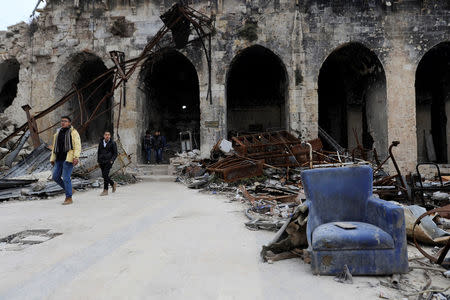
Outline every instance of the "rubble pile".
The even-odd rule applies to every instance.
[[[405,297],[419,296],[429,299],[446,299],[450,297],[443,283],[450,274],[450,258],[447,254],[450,244],[450,195],[450,178],[440,174],[439,166],[435,177],[425,179],[420,173],[403,176],[398,167],[392,150],[400,143],[395,140],[388,149],[389,155],[381,162],[375,149],[371,150],[364,149],[360,146],[349,153],[339,146],[336,152],[324,151],[322,141],[318,139],[304,143],[286,132],[270,132],[232,138],[231,142],[225,139],[219,140],[213,148],[209,159],[201,159],[197,153],[180,153],[171,162],[175,167],[178,181],[206,193],[226,195],[230,201],[239,201],[245,205],[244,212],[248,220],[244,225],[251,230],[269,230],[277,232],[270,243],[262,247],[261,258],[270,263],[283,259],[300,258],[306,263],[310,262],[306,232],[308,216],[308,207],[301,180],[301,172],[306,169],[361,165],[370,165],[373,170],[373,193],[382,199],[403,207],[405,214],[407,238],[409,242],[408,253],[411,262],[409,273],[386,279],[381,279],[378,285],[392,288],[395,294]],[[335,278],[337,282],[352,283],[352,276],[348,269]],[[390,159],[395,173],[391,176],[385,167]],[[423,217],[429,209],[444,207],[441,211]],[[430,259],[423,255],[424,250],[430,252],[434,259]],[[421,206],[414,205],[417,198],[422,200]],[[380,298],[396,298],[388,295],[380,294]],[[422,279],[424,284],[417,286]],[[422,215],[421,222],[416,223]]]
[[[50,159],[51,149],[44,143],[23,158],[19,155],[14,158],[15,161],[11,168],[4,168],[0,173],[0,201],[15,200],[31,200],[48,197],[63,193],[63,189],[52,180]],[[103,181],[97,162],[97,146],[85,146],[80,156],[80,164],[74,167],[72,185],[75,190],[83,190],[89,188],[98,188],[102,186]],[[136,178],[132,175],[124,173],[125,168],[131,164],[131,158],[124,149],[120,141],[117,141],[118,149],[118,156],[111,170],[111,176],[117,180],[118,184],[124,185],[137,182]]]

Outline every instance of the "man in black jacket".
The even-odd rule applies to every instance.
[[[111,184],[113,194],[116,190],[117,184],[113,182],[109,176],[110,170],[118,154],[117,150],[117,146],[115,142],[111,138],[111,133],[107,131],[104,134],[104,138],[101,139],[99,144],[98,151],[98,162],[102,172],[102,176],[104,180],[104,191],[99,196],[104,196],[108,195],[108,185]]]

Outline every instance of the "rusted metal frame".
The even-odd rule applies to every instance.
[[[117,120],[117,125],[116,134],[119,140],[120,140],[119,130],[121,114],[122,102],[122,98],[123,96],[121,92],[120,95],[119,108]]]
[[[401,143],[398,141],[393,141],[388,150],[390,158],[391,158],[395,169],[396,169],[397,173],[397,175],[404,190],[405,189],[406,191],[406,186],[402,177],[401,172],[396,161],[394,156],[392,152],[392,148],[397,146]],[[409,197],[406,192],[405,196],[409,202]]]
[[[290,154],[285,152],[280,149],[281,150],[266,152],[261,152],[248,154],[247,158],[248,157],[255,159],[269,158],[284,157],[289,157],[290,155]]]
[[[249,164],[238,167],[224,169],[222,172],[218,172],[219,174],[221,173],[225,181],[230,182],[231,182],[244,178],[246,178],[255,176],[259,176],[263,174],[263,167],[262,163],[253,163],[249,162]]]
[[[61,99],[46,109],[34,116],[34,119],[37,120],[43,117],[57,108],[61,106],[68,101],[71,97],[75,95],[75,91],[71,89]],[[0,142],[0,147],[2,146],[12,138],[22,131],[26,131],[28,127],[28,123],[25,123],[4,139]],[[95,78],[89,83],[84,86],[85,87],[80,88],[80,91],[84,89],[94,82],[109,74],[109,73],[113,71],[113,68],[109,69],[109,70]]]
[[[194,25],[194,28],[198,35],[205,53],[205,56],[207,60],[208,74],[208,87],[207,98],[206,100],[210,99],[210,104],[212,104],[212,100],[211,79],[211,73],[212,69],[211,54],[211,42],[209,45],[209,51],[208,51],[201,35],[205,33],[202,28],[200,24],[193,19],[198,17],[196,16],[193,17],[195,18],[191,18],[184,8],[185,7],[180,7],[180,10],[185,17]]]
[[[439,165],[435,163],[419,163],[416,165],[417,179],[415,182],[413,177],[412,179],[411,192],[412,200],[416,199],[415,198],[415,193],[420,192],[419,194],[423,204],[425,205],[425,199],[423,193],[424,192],[445,191],[446,191],[450,190],[450,186],[444,186],[442,179],[442,178]],[[419,167],[422,165],[432,165],[436,167],[438,173],[438,177],[440,182],[440,186],[424,187],[422,182],[422,178]],[[416,182],[418,182],[420,186],[421,187],[416,187]]]
[[[225,164],[220,165],[208,168],[208,170],[215,171],[224,170],[222,169],[233,167],[242,166],[247,164],[246,162],[242,160],[237,160],[239,161],[235,161],[229,162]]]
[[[99,113],[94,116],[89,122],[91,122],[107,112],[111,110],[120,104],[118,103],[115,104],[110,107],[111,108],[106,109]]]
[[[120,85],[125,80],[122,78],[110,89],[112,90],[104,95],[104,96],[99,102],[89,118],[83,125],[80,130],[80,132],[84,132],[84,131],[89,124],[90,123],[102,104],[107,100],[105,99],[112,97],[114,94],[114,92]]]
[[[207,169],[210,170],[216,170],[221,169],[232,166],[241,165],[244,163],[245,163],[245,159],[237,158],[238,157],[233,157],[233,158],[220,161],[214,164],[209,166]]]
[[[300,167],[300,164],[297,159],[293,152],[291,150],[289,146],[285,143],[284,146],[290,153],[296,162],[298,166],[299,165]],[[310,161],[310,168],[312,168],[312,156],[311,154]],[[281,140],[285,140],[284,139],[279,132],[277,133],[278,135],[281,139]],[[311,153],[312,151],[312,147],[310,144],[311,148]]]
[[[340,161],[339,160],[332,157],[326,155],[318,151],[313,150],[313,153],[320,156],[325,157],[323,158],[334,160],[336,162],[340,163]]]
[[[94,90],[85,100],[83,98],[82,103],[82,104],[85,109],[85,105],[98,90],[104,83],[106,83],[109,78],[108,76],[107,78],[98,85]],[[60,122],[59,121],[48,127],[38,133],[40,134],[49,130],[52,128],[53,128],[60,124]],[[77,114],[73,119],[72,122],[76,121],[80,115],[81,114]],[[67,115],[72,116],[75,112],[76,110],[73,110]],[[81,124],[84,122],[80,121],[80,125]],[[79,89],[78,91],[80,91]]]
[[[122,64],[119,62],[118,57],[118,52],[116,51],[110,51],[110,56],[116,67],[117,71],[120,75],[126,82],[127,78],[125,74],[123,69],[122,68]]]
[[[412,235],[413,233],[413,240],[416,247],[422,254],[432,262],[441,265],[445,267],[450,267],[450,263],[448,262],[444,262],[444,260],[447,254],[450,249],[450,239],[448,239],[447,243],[437,258],[433,256],[430,255],[421,248],[418,243],[416,238],[415,231],[415,227],[421,223],[421,219],[422,219],[427,216],[431,215],[435,213],[444,212],[450,213],[450,208],[441,207],[440,208],[436,208],[422,214],[415,222],[413,226]]]
[[[181,16],[180,16],[171,24],[170,28],[165,25],[159,30],[155,37],[151,40],[149,44],[147,44],[142,53],[131,67],[126,74],[125,78],[128,80],[134,72],[137,67],[138,63],[147,57],[147,52],[149,52],[162,38],[176,23],[178,23],[181,18]]]
[[[78,90],[76,85],[73,82],[72,86],[75,91],[76,91],[78,99],[80,114],[80,124],[84,123],[83,122],[83,109],[84,111],[83,98],[82,93]]]
[[[148,44],[147,44],[142,53],[139,57],[130,60],[124,63],[135,62],[131,67],[126,74],[126,78],[129,79],[134,72],[140,62],[151,54],[148,53],[152,49],[171,28],[181,19],[181,14],[169,27],[164,25],[158,32],[154,39]],[[65,96],[54,104],[49,107],[35,116],[34,118],[38,119],[44,116],[62,105],[70,99],[76,92],[71,89]],[[0,146],[2,146],[8,141],[19,133],[26,130],[29,124],[25,123],[14,132],[0,142]],[[116,67],[112,67],[104,73],[95,78],[90,82],[80,89],[81,90],[89,86],[99,79],[116,70]],[[120,83],[123,81],[121,79]]]
[[[105,80],[101,82],[89,95],[83,102],[83,105],[87,103],[91,98],[101,87],[102,86],[110,79],[110,76],[115,76],[116,73],[115,73],[113,74],[112,74],[108,77],[104,79]]]
[[[211,22],[213,20],[206,15],[200,12],[189,6],[185,5],[183,7],[186,12],[196,18],[207,23]]]
[[[360,151],[363,159],[366,160],[367,160],[367,158],[365,154],[365,150],[363,146],[360,144],[358,136],[355,128],[351,128],[353,129],[353,134],[354,132],[355,139],[357,143],[357,147]],[[352,156],[353,154],[354,149],[352,152]]]
[[[389,185],[387,184],[390,180],[391,181],[397,177],[397,175],[392,175],[394,176],[389,176],[385,177],[373,182],[373,185],[376,186],[380,186]]]
[[[105,96],[101,99],[92,113],[89,117],[89,119],[83,124],[82,125],[80,129],[80,133],[84,132],[89,124],[92,120],[94,116],[95,116],[97,112],[100,108],[101,105],[105,102],[107,98],[110,98],[113,94],[113,92],[108,92],[110,93],[105,94]]]
[[[282,146],[286,144],[286,142],[283,142],[279,140],[276,142],[261,145],[257,145],[251,144],[247,145],[243,144],[240,140],[238,144],[241,144],[238,146],[242,146],[257,147],[263,146],[261,147],[276,146]],[[300,144],[303,142],[299,141],[294,141],[296,142],[287,142],[287,144],[292,145]],[[234,136],[233,139],[235,138]],[[235,141],[237,141],[236,139]]]
[[[373,153],[376,164],[379,165],[380,163],[380,162],[376,148],[373,148]]]
[[[38,132],[38,130],[35,118],[31,116],[30,109],[31,111],[31,107],[27,104],[22,106],[22,109],[26,112],[28,127],[29,128],[33,144],[34,149],[37,149],[40,145],[41,144]]]

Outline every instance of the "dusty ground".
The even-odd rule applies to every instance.
[[[332,277],[312,276],[309,265],[297,258],[272,264],[262,263],[259,257],[260,247],[272,238],[273,232],[250,231],[244,227],[243,204],[231,202],[222,196],[202,194],[176,183],[166,182],[146,182],[119,188],[116,194],[101,198],[97,196],[101,190],[82,191],[74,195],[74,206],[61,206],[62,196],[49,200],[18,202],[7,202],[0,204],[0,238],[26,229],[50,229],[63,234],[43,243],[30,246],[20,251],[0,251],[0,299],[378,299],[381,292],[386,296],[400,298],[399,293],[380,285],[380,277],[355,277],[353,286],[335,282]],[[417,278],[423,276],[418,269]]]

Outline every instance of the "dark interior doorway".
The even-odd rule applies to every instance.
[[[2,113],[11,105],[17,94],[17,86],[19,82],[19,73],[20,65],[16,59],[10,59],[0,63],[0,113]]]
[[[286,120],[285,117],[285,105],[287,94],[287,79],[286,70],[284,65],[280,58],[267,48],[256,45],[248,48],[244,50],[235,57],[232,62],[227,77],[226,95],[227,97],[227,123],[228,131],[247,132],[257,132],[275,129],[284,129]]]
[[[428,51],[421,60],[417,68],[415,85],[416,91],[416,121],[418,152],[418,162],[432,161],[439,163],[448,163],[448,158],[449,154],[448,143],[449,126],[447,120],[447,116],[450,111],[450,42],[445,42],[439,44]]]
[[[168,49],[160,52],[153,57],[143,66],[141,76],[145,93],[145,118],[144,122],[146,130],[154,131],[159,129],[165,137],[172,151],[181,151],[180,138],[180,132],[190,131],[192,135],[192,148],[199,149],[200,141],[200,107],[199,84],[197,72],[193,64],[182,54],[176,50]]]
[[[55,86],[55,95],[61,97],[75,84],[79,89],[85,86],[91,81],[107,71],[107,68],[101,59],[94,54],[82,52],[74,55],[58,74]],[[73,122],[72,123],[75,128],[80,128],[82,123],[86,122],[90,118],[103,97],[109,93],[112,87],[113,81],[112,76],[107,76],[90,85],[81,92],[84,105],[83,115],[80,114],[80,104],[77,96],[74,96],[63,108],[62,114],[71,114]],[[91,144],[96,143],[103,135],[104,131],[110,131],[113,133],[112,98],[110,97],[99,106],[95,115],[87,127],[85,131],[81,133],[82,142]]]
[[[385,72],[376,54],[362,44],[356,43],[351,43],[340,47],[331,53],[324,62],[320,70],[318,82],[319,112],[319,126],[334,138],[343,148],[354,149],[357,145],[357,140],[365,149],[372,149],[376,146],[378,153],[387,153],[387,116],[386,83]]]

